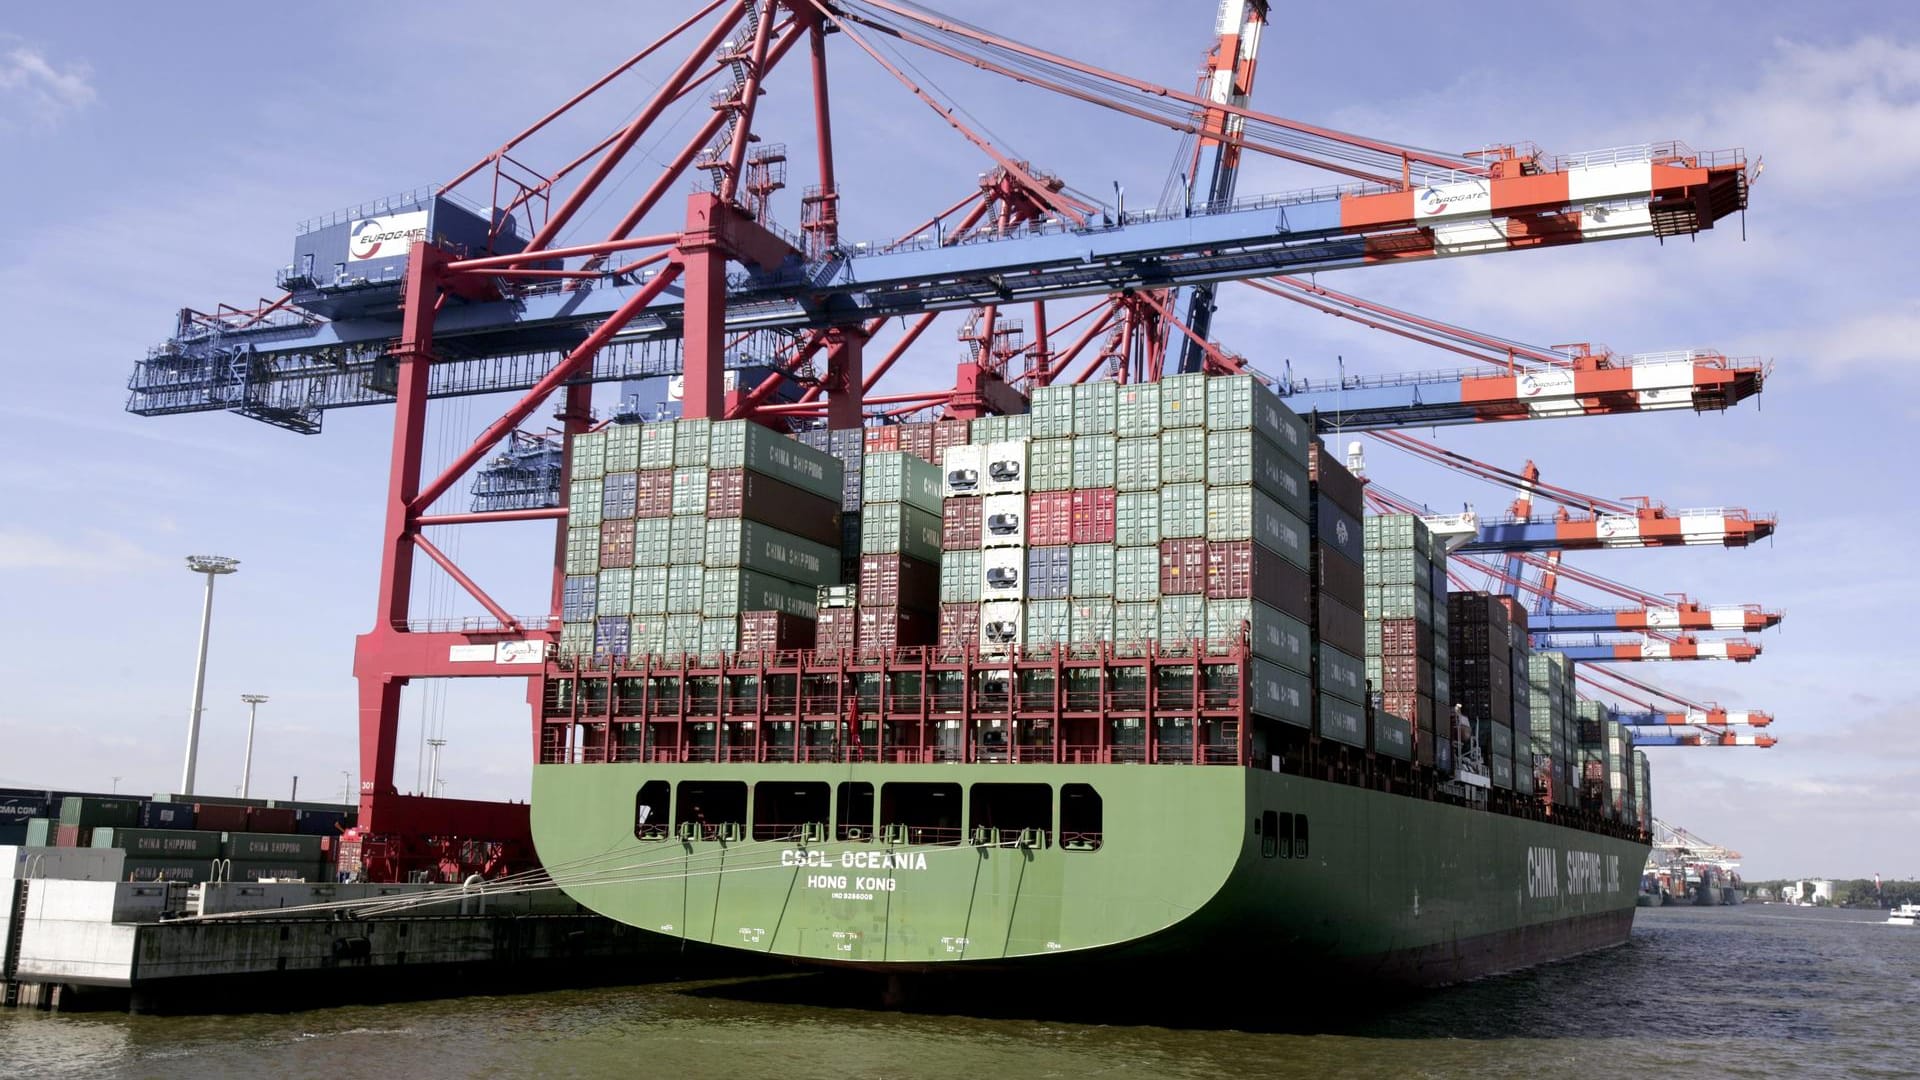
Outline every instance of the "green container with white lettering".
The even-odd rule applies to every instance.
[[[708,460],[699,463],[713,469],[743,469],[761,474],[837,503],[843,495],[843,466],[839,459],[757,423],[744,420],[714,422],[710,427]],[[921,462],[932,475],[932,489],[938,498],[939,484],[937,467]]]

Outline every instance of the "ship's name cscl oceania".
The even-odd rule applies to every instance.
[[[781,852],[781,867],[795,867],[827,869],[898,870],[926,870],[928,865],[926,854],[921,852],[844,851],[834,855],[823,851],[786,849]]]
[[[1529,897],[1533,899],[1554,899],[1562,895],[1577,896],[1621,892],[1619,856],[1587,851],[1567,850],[1562,859],[1558,850],[1549,846],[1528,847],[1527,860],[1527,884]],[[1564,889],[1558,869],[1563,863],[1565,868]]]

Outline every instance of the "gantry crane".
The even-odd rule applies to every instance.
[[[1529,250],[1607,239],[1693,235],[1746,206],[1745,157],[1661,142],[1558,157],[1520,143],[1466,154],[1435,153],[1252,110],[1237,93],[1193,94],[1127,77],[890,0],[715,0],[442,186],[308,222],[277,281],[286,294],[249,307],[183,311],[171,338],[136,364],[129,410],[146,415],[227,409],[298,432],[318,433],[326,409],[388,402],[396,407],[377,620],[358,643],[362,829],[378,834],[457,838],[525,836],[525,808],[400,795],[392,780],[401,688],[412,678],[521,677],[537,703],[561,596],[558,534],[549,612],[511,616],[427,536],[437,526],[565,518],[560,505],[434,514],[434,503],[552,397],[563,437],[589,428],[592,383],[678,372],[685,416],[765,419],[821,413],[831,427],[858,427],[868,412],[941,405],[955,417],[1023,408],[1020,389],[1058,379],[1064,366],[1044,348],[1005,354],[988,347],[957,368],[954,386],[927,392],[871,393],[904,344],[869,368],[863,352],[881,321],[900,316],[922,330],[937,313],[1033,305],[1035,342],[1049,342],[1045,303],[1082,296],[1136,296],[1272,275]],[[1255,152],[1339,174],[1346,187],[1140,210],[1099,204],[997,145],[875,47],[871,34],[1208,141],[1219,159]],[[947,211],[891,240],[863,243],[844,238],[829,109],[829,35],[874,61],[992,162],[973,206],[950,230]],[[564,166],[544,173],[527,164],[529,140],[671,43],[694,44],[626,121]],[[568,243],[567,232],[673,104],[709,94],[713,113],[601,238]],[[812,154],[760,140],[755,113],[771,72],[795,54],[807,56],[814,103]],[[432,398],[525,391],[436,476],[423,473],[425,417]],[[456,629],[415,627],[410,586],[418,556],[430,559],[492,616]],[[792,159],[816,162],[795,233],[776,222],[773,201]],[[688,197],[678,225],[643,234],[638,229],[699,170],[711,186]],[[725,390],[723,370],[773,367],[758,385]],[[796,402],[769,403],[773,386],[798,379],[807,387]],[[1635,518],[1636,535],[1655,536],[1669,523],[1653,509]],[[1720,536],[1751,535],[1760,525],[1728,519]]]

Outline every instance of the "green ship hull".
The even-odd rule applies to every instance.
[[[1193,970],[1277,962],[1354,981],[1436,986],[1624,943],[1630,931],[1646,844],[1538,820],[1294,775],[1242,768],[1108,765],[612,764],[535,766],[532,826],[540,858],[571,896],[597,912],[652,933],[790,959],[897,973],[1066,969]],[[759,801],[778,789],[848,792],[844,785],[873,784],[883,820],[862,839],[840,840],[828,817],[776,839],[747,812],[735,828],[693,822],[683,786],[741,782]],[[1045,785],[1051,801],[1039,828],[996,831],[978,821],[947,819],[959,843],[936,844],[885,822],[889,785],[950,788],[977,817],[979,785]],[[1098,795],[1098,832],[1076,832],[1062,817],[1062,789],[1078,793],[1083,818],[1087,787]],[[663,780],[677,791],[673,807],[651,807],[652,830],[635,825],[642,786]]]

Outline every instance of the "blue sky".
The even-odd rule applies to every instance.
[[[356,766],[352,638],[371,624],[390,412],[339,410],[309,439],[221,413],[145,420],[124,413],[125,378],[181,308],[268,296],[300,218],[450,176],[692,9],[678,5],[570,4],[566,20],[529,19],[523,5],[463,4],[459,20],[404,7],[347,4],[318,17],[207,3],[189,21],[162,7],[124,4],[102,34],[100,7],[15,6],[0,20],[0,191],[14,212],[0,259],[0,412],[18,449],[0,481],[0,783],[163,791],[176,785],[189,695],[200,586],[180,556],[211,549],[245,561],[219,588],[200,771],[205,792],[237,786],[246,692],[269,693],[255,763],[256,791],[326,795]],[[1696,347],[1775,361],[1767,393],[1731,412],[1560,421],[1422,433],[1453,449],[1512,468],[1532,458],[1553,482],[1604,496],[1649,495],[1675,506],[1733,505],[1781,515],[1779,538],[1752,549],[1576,555],[1574,564],[1655,591],[1787,609],[1753,665],[1645,665],[1631,672],[1695,697],[1773,712],[1781,745],[1771,751],[1654,750],[1656,813],[1746,854],[1748,875],[1920,875],[1920,756],[1906,622],[1920,591],[1912,556],[1920,314],[1911,274],[1920,143],[1920,17],[1895,4],[1743,4],[1738,11],[1629,2],[1600,8],[1504,4],[1457,19],[1411,4],[1372,8],[1363,32],[1338,8],[1283,13],[1265,38],[1254,102],[1260,109],[1391,139],[1458,150],[1525,139],[1564,152],[1668,139],[1766,157],[1750,214],[1692,241],[1629,242],[1328,274],[1328,286],[1533,343],[1599,341],[1625,353]],[[985,161],[846,42],[834,42],[835,122],[848,236],[885,237],[966,194]],[[1119,180],[1136,207],[1159,191],[1177,136],[925,57],[917,68],[1008,149],[1098,195]],[[969,20],[1147,80],[1188,87],[1213,33],[1212,2],[996,3],[955,5]],[[517,685],[471,683],[410,693],[398,782],[414,788],[420,722],[445,729],[449,795],[525,797],[526,716]],[[1438,354],[1228,286],[1214,336],[1267,369],[1392,371],[1454,366]],[[514,611],[541,606],[541,528],[467,528],[445,542]],[[1370,448],[1375,477],[1437,506],[1504,507],[1505,493]],[[530,152],[551,166],[622,118],[676,58],[660,57],[598,111],[558,126]],[[883,387],[943,387],[959,352],[943,319]],[[757,129],[802,148],[809,142],[798,67],[773,82]],[[479,399],[441,408],[429,456],[444,459],[492,417]],[[655,145],[578,227],[584,237],[653,179]],[[1242,194],[1327,181],[1250,160]],[[418,596],[421,611],[467,612],[430,581]],[[699,105],[667,116],[682,139],[705,115]],[[793,189],[775,216],[798,219]]]

